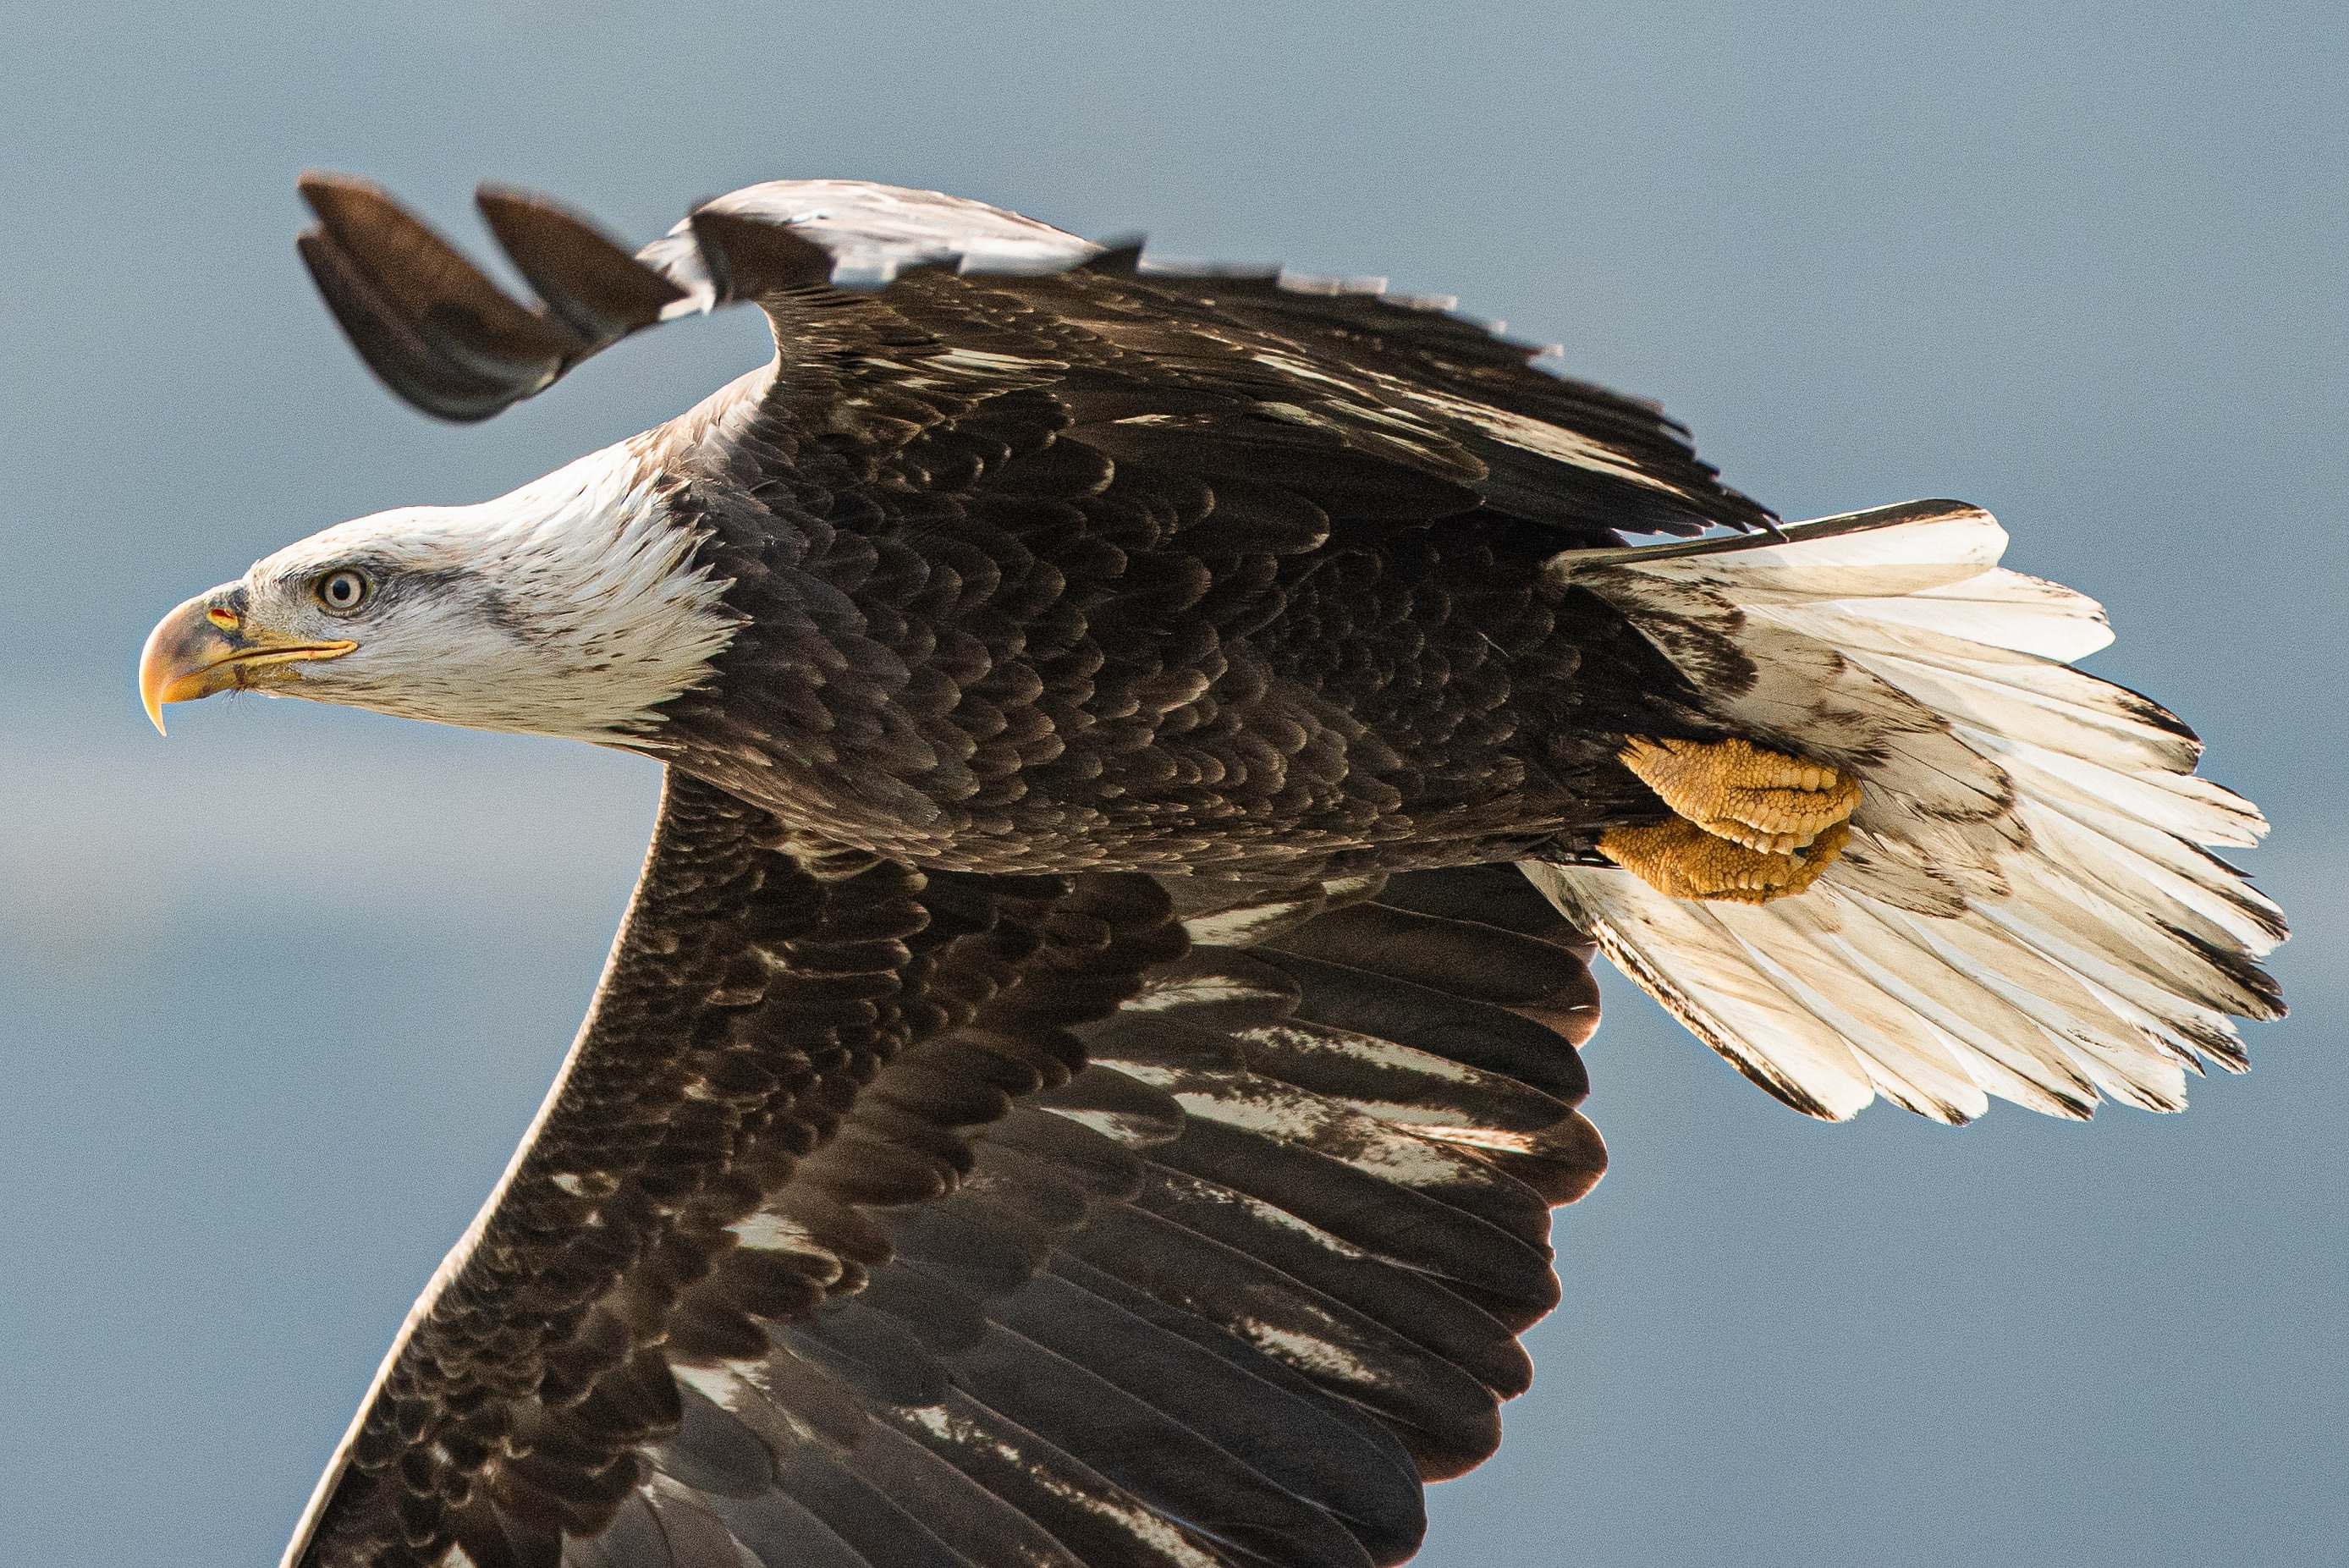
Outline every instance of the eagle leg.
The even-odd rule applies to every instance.
[[[1824,832],[1847,819],[1861,799],[1857,782],[1837,769],[1760,748],[1740,738],[1711,742],[1634,738],[1619,753],[1619,760],[1654,792],[1673,813],[1712,835],[1761,853],[1783,856],[1813,845]]]
[[[1848,836],[1848,824],[1837,821],[1822,831],[1804,848],[1791,852],[1755,849],[1714,834],[1697,822],[1676,817],[1661,824],[1609,828],[1598,840],[1601,852],[1669,897],[1689,899],[1722,899],[1758,904],[1804,891],[1837,858]]]

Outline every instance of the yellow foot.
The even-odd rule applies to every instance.
[[[1676,819],[1654,826],[1610,827],[1599,837],[1599,847],[1607,856],[1669,897],[1689,899],[1723,899],[1758,904],[1805,891],[1837,857],[1848,836],[1848,825],[1837,821],[1818,834],[1806,848],[1794,853],[1757,850],[1716,835],[1693,821]]]
[[[1618,755],[1674,813],[1713,835],[1764,854],[1783,855],[1812,844],[1828,828],[1846,820],[1860,803],[1858,783],[1837,770],[1756,747],[1741,738],[1712,742],[1633,738]]]

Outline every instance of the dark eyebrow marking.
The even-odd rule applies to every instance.
[[[460,597],[460,601],[489,626],[523,642],[534,640],[540,633],[531,619],[516,610],[509,597],[475,572],[464,567],[414,568],[384,563],[377,566],[378,593],[393,601],[440,592]]]

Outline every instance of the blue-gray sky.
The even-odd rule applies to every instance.
[[[2008,1106],[1955,1134],[1886,1109],[1827,1128],[1776,1107],[1611,979],[1591,1110],[1613,1147],[1613,1174],[1558,1226],[1567,1303],[1531,1336],[1540,1373],[1494,1464],[1433,1494],[1433,1565],[2335,1563],[2349,1533],[2341,1044],[2349,815],[2342,790],[2344,444],[2349,444],[2349,143],[2339,93],[2349,42],[2338,5],[1673,4],[1439,7],[478,4],[191,6],[100,0],[19,10],[0,42],[0,1520],[15,1562],[248,1566],[274,1555],[409,1302],[502,1166],[575,1023],[637,862],[656,780],[642,762],[260,701],[181,710],[168,744],[146,731],[129,682],[138,640],[162,608],[323,524],[401,502],[479,499],[671,413],[764,354],[756,317],[719,319],[623,347],[548,397],[472,430],[429,424],[379,391],[329,327],[292,254],[294,173],[315,164],[372,173],[471,241],[468,192],[484,176],[543,186],[646,238],[699,197],[762,177],[844,174],[951,189],[1101,235],[1147,230],[1166,252],[1386,275],[1563,344],[1575,371],[1666,400],[1733,481],[1795,516],[1938,493],[1990,505],[2015,535],[2011,563],[2104,597],[2123,635],[2092,667],[2178,706],[2211,742],[2210,771],[2263,802],[2278,828],[2252,862],[2303,932],[2279,961],[2298,1016],[2253,1034],[2254,1075],[2200,1085],[2190,1114],[2053,1125]]]

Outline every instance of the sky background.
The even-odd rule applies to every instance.
[[[1436,7],[602,5],[175,5],[97,2],[17,11],[0,52],[0,1538],[16,1563],[244,1568],[274,1556],[411,1298],[492,1183],[570,1039],[637,865],[657,783],[646,762],[254,699],[179,710],[168,745],[148,731],[130,688],[139,640],[160,612],[297,535],[392,504],[479,500],[675,412],[766,353],[755,316],[692,324],[621,347],[552,394],[479,428],[434,425],[384,395],[330,328],[293,255],[301,168],[365,171],[478,247],[469,193],[483,177],[547,188],[641,240],[703,197],[764,177],[844,175],[950,189],[1102,236],[1147,230],[1164,253],[1385,275],[1563,345],[1574,372],[1667,401],[1732,480],[1794,517],[1943,493],[1991,506],[2015,535],[2009,563],[2095,593],[2122,633],[2091,668],[2163,698],[2210,741],[2210,772],[2264,804],[2277,830],[2251,862],[2302,933],[2279,958],[2296,1018],[2253,1033],[2254,1074],[2199,1085],[2190,1114],[2056,1125],[2006,1106],[1959,1133],[1882,1107],[1841,1128],[1806,1123],[1743,1083],[1614,976],[1591,1065],[1613,1173],[1557,1227],[1566,1304],[1530,1336],[1541,1373],[1493,1464],[1433,1493],[1430,1565],[2337,1563],[2349,1533],[2349,1215],[2342,1149],[2349,815],[2342,793],[2344,447],[2349,447],[2349,38],[2339,5],[1675,4]]]

